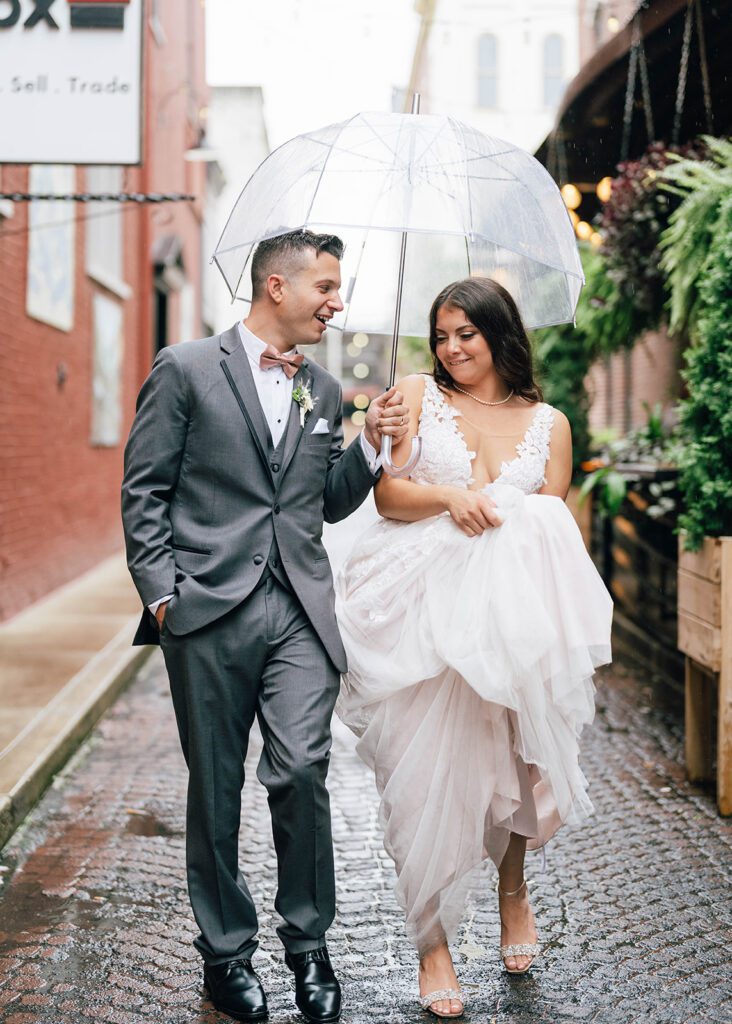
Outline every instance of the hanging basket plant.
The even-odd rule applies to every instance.
[[[662,173],[672,160],[675,151],[691,161],[699,158],[698,150],[690,146],[674,151],[661,143],[653,143],[640,159],[619,164],[618,176],[613,179],[611,196],[603,209],[599,229],[603,238],[602,251],[606,261],[608,275],[616,286],[624,302],[628,304],[635,338],[645,330],[656,329],[663,317],[666,298],[665,275],[661,267],[660,238],[680,200],[661,186]]]

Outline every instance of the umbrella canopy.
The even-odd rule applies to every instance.
[[[583,276],[570,217],[554,181],[538,161],[514,145],[483,134],[448,116],[360,112],[346,121],[295,137],[274,151],[253,174],[233,208],[213,256],[234,298],[251,300],[249,261],[258,241],[300,228],[339,234],[347,246],[342,266],[344,310],[330,324],[343,329],[391,334],[397,296],[402,235],[408,233],[400,327],[400,334],[427,337],[427,314],[433,297],[449,282],[473,275],[491,277],[506,287],[515,299],[527,329],[573,320]]]

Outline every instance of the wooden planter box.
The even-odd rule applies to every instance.
[[[678,647],[686,656],[685,685],[685,739],[687,774],[691,781],[713,780],[714,750],[713,724],[715,696],[717,703],[717,801],[721,815],[732,815],[732,537],[705,538],[703,546],[698,552],[683,551],[683,537],[679,543],[678,601]]]

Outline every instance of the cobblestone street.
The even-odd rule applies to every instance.
[[[585,764],[597,813],[584,830],[562,832],[549,848],[545,870],[540,854],[529,861],[529,874],[545,956],[530,977],[511,979],[502,972],[497,956],[498,920],[489,872],[473,900],[457,948],[458,972],[471,997],[466,1020],[486,1023],[579,1021],[665,1023],[732,1021],[730,827],[716,815],[712,799],[684,782],[680,763],[680,738],[635,678],[619,670],[599,678],[598,717],[585,742]],[[0,1018],[8,1024],[164,1021],[168,1023],[225,1021],[204,998],[185,887],[183,820],[186,778],[161,658],[157,654],[105,719],[3,853]],[[392,868],[380,845],[374,782],[355,755],[350,737],[337,722],[331,775],[339,891],[339,914],[328,941],[345,985],[345,1023],[426,1021],[415,1001],[415,967],[392,893]],[[290,974],[284,967],[271,911],[275,870],[265,794],[251,770],[245,787],[242,862],[261,913],[262,941],[256,962],[270,997],[271,1019],[282,1024],[300,1019],[293,1005]],[[255,742],[248,758],[252,770],[258,754]]]

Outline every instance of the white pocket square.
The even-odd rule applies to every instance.
[[[319,418],[312,431],[312,434],[324,434],[330,432],[330,428],[327,419]]]

